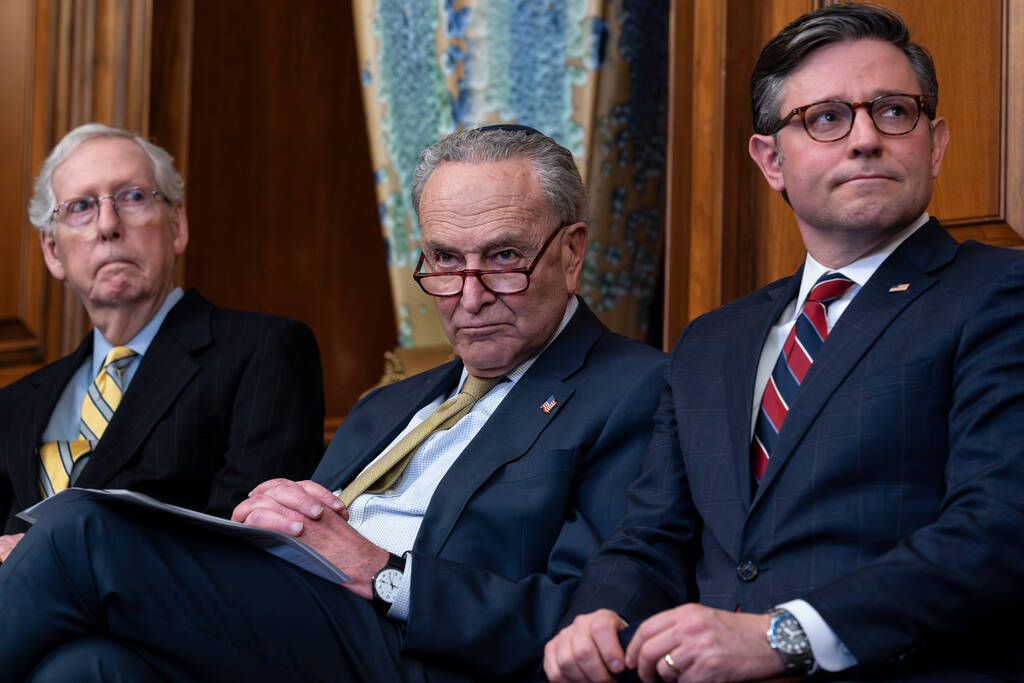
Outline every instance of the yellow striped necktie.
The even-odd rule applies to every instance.
[[[384,455],[358,475],[338,496],[348,507],[356,497],[365,492],[376,493],[385,490],[395,482],[404,470],[417,448],[433,433],[449,429],[471,410],[474,404],[495,386],[502,381],[505,377],[480,378],[469,375],[461,391],[436,409],[429,417],[410,431]]]
[[[40,447],[40,483],[43,495],[47,497],[64,489],[73,483],[84,466],[96,442],[101,438],[121,400],[123,392],[122,374],[138,353],[127,347],[118,345],[109,352],[100,371],[88,389],[82,405],[78,440],[47,442]]]

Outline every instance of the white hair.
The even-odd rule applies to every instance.
[[[53,174],[56,168],[73,154],[84,143],[97,138],[121,138],[129,140],[138,145],[151,161],[156,188],[171,205],[184,204],[184,180],[175,168],[172,156],[159,146],[130,131],[97,123],[90,123],[79,126],[67,133],[47,156],[34,182],[34,193],[28,204],[29,219],[37,230],[53,234],[53,214],[57,201],[52,185]]]

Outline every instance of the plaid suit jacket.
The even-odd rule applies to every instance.
[[[756,368],[766,334],[799,287],[800,272],[695,320],[680,337],[670,359],[669,390],[661,404],[643,473],[632,487],[626,519],[586,569],[568,617],[608,606],[632,622],[689,600],[722,609],[761,612],[789,599],[804,598],[817,610],[858,659],[861,676],[890,676],[905,671],[955,668],[1021,677],[1024,667],[998,623],[1024,606],[1024,369],[1024,254],[970,242],[959,245],[934,219],[911,236],[879,267],[836,323],[793,402],[760,487],[753,491],[749,455],[751,415]]]

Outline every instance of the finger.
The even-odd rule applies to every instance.
[[[320,501],[325,507],[339,513],[345,509],[345,505],[335,494],[316,482],[306,480],[298,483],[308,495]],[[343,514],[347,519],[347,510]]]
[[[669,610],[659,613],[641,622],[629,643],[625,655],[626,665],[631,668],[636,668],[641,648],[651,639],[657,636],[672,625],[674,621],[672,617],[675,610]]]
[[[15,534],[11,535],[0,536],[0,563],[4,562],[24,535],[25,534]]]
[[[326,506],[317,498],[309,494],[303,486],[296,482],[280,479],[262,483],[250,494],[249,498],[267,497],[288,508],[300,513],[310,519],[319,519]]]
[[[559,633],[553,638],[547,642],[544,649],[543,666],[546,678],[553,683],[559,683],[566,681],[577,680],[568,676],[563,670],[560,662],[563,658],[560,654],[561,648],[564,647],[563,633]]]
[[[659,680],[659,675],[669,681],[680,677],[692,663],[692,653],[688,653],[686,648],[677,643],[677,638],[671,630],[665,630],[645,641],[638,654],[637,672],[641,679],[646,682]],[[670,655],[674,667],[670,666],[666,654]]]
[[[606,670],[616,674],[622,672],[625,667],[625,655],[619,637],[619,631],[627,625],[618,615],[608,610],[604,610],[599,619],[595,621],[591,629],[591,636],[602,659],[603,664]]]
[[[242,523],[246,525],[278,532],[293,536],[300,536],[305,528],[305,524],[287,513],[262,507],[258,507],[249,512]]]
[[[678,680],[682,675],[682,668],[676,658],[671,653],[667,653],[657,660],[656,670],[657,678],[643,679],[647,683],[648,680],[653,682],[657,680],[672,681]]]

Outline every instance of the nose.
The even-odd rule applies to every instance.
[[[874,124],[867,107],[859,107],[853,111],[853,124],[847,139],[848,147],[852,156],[876,156],[881,150],[882,135]]]
[[[466,276],[463,285],[463,289],[460,296],[459,305],[467,312],[473,314],[477,313],[486,305],[492,303],[496,300],[496,295],[486,289],[480,281],[479,277],[473,276]]]
[[[103,240],[117,239],[122,236],[123,226],[114,205],[114,199],[111,197],[103,197],[98,201],[97,214],[95,225],[97,234]]]

